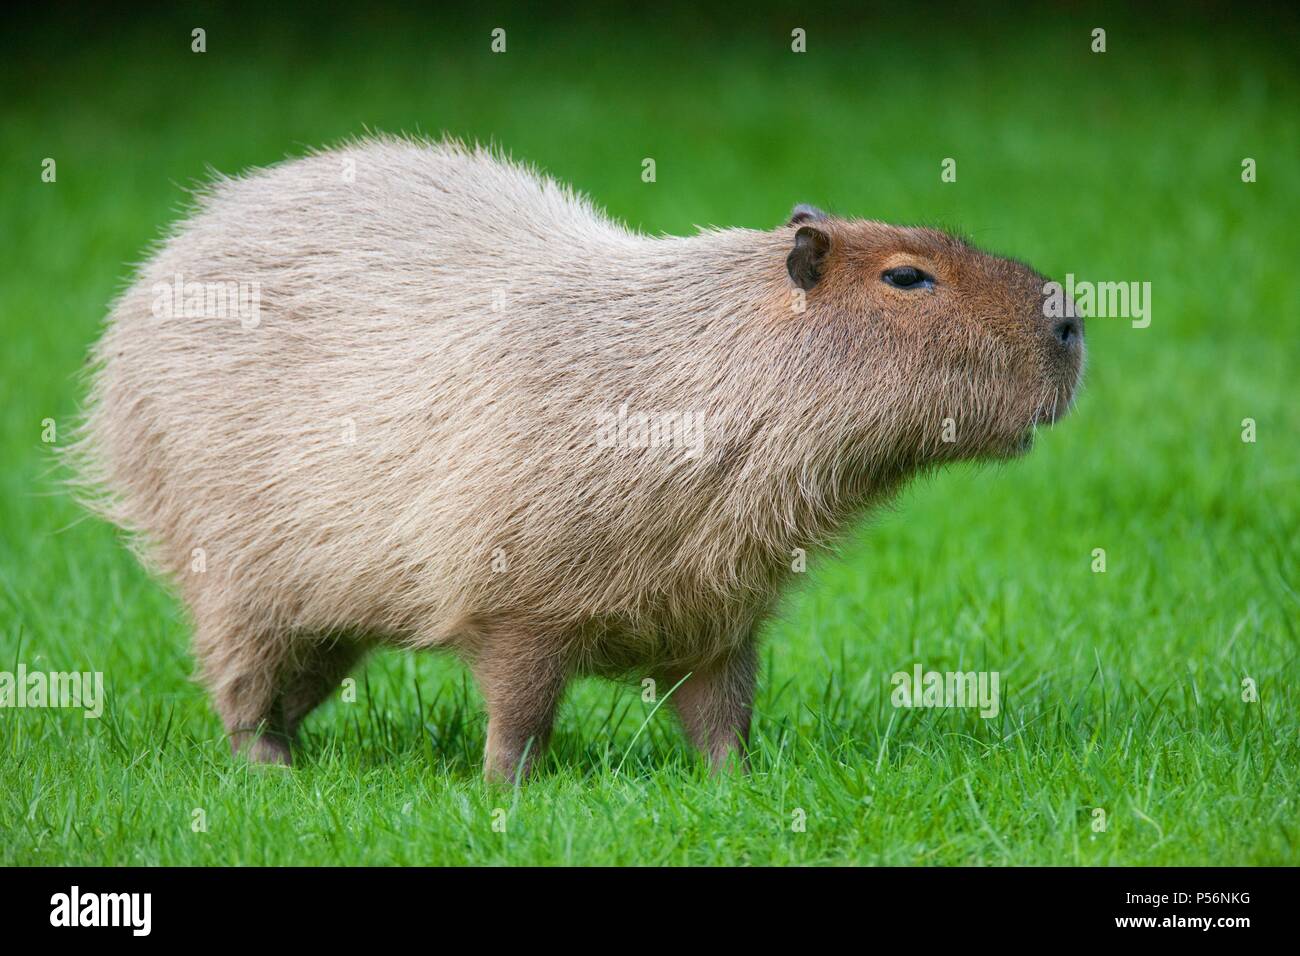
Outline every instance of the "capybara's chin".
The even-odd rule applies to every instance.
[[[982,455],[974,456],[995,460],[1010,460],[1022,457],[1033,450],[1040,430],[1050,428],[1068,414],[1073,404],[1075,385],[1071,383],[1067,391],[1058,390],[1049,398],[1045,398],[1032,414],[1019,417],[1023,424],[1018,427],[1012,426],[1003,433],[992,438]]]
[[[1072,410],[1081,381],[1085,357],[1081,320],[1071,322],[1068,327],[1056,327],[1051,337],[1042,337],[1030,347],[1035,352],[1028,360],[1042,369],[1024,398],[1012,403],[1003,415],[993,417],[1000,420],[1001,427],[994,427],[985,454],[990,459],[1005,460],[1023,456],[1033,449],[1039,430],[1052,427]],[[987,393],[996,393],[996,388],[990,387]]]
[[[1064,373],[1060,381],[1047,390],[1024,426],[1012,435],[1006,445],[1004,454],[995,453],[989,457],[1006,458],[1021,457],[1032,450],[1040,430],[1050,428],[1070,413],[1074,404],[1082,372],[1082,354],[1079,363]]]
[[[175,583],[193,620],[195,655],[234,748],[254,760],[288,762],[295,729],[376,644],[455,650],[470,663],[487,703],[485,774],[505,780],[526,772],[544,744],[567,681],[578,674],[630,674],[668,693],[689,737],[719,769],[744,751],[757,672],[756,633],[803,556],[828,546],[918,472],[947,461],[1023,453],[1033,430],[1069,408],[1083,357],[1082,324],[1045,317],[1041,275],[944,232],[838,217],[804,205],[774,230],[710,229],[688,237],[648,237],[629,229],[565,186],[483,149],[382,136],[211,183],[115,304],[99,345],[87,419],[74,453],[95,506],[131,534],[150,563]]]

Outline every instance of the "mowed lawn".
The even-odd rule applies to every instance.
[[[179,864],[1294,864],[1300,861],[1299,407],[1300,83],[1280,40],[1186,18],[1163,24],[1126,15],[1005,23],[937,20],[921,36],[864,18],[631,19],[568,25],[501,15],[409,22],[382,16],[312,26],[159,12],[138,22],[16,24],[0,68],[0,345],[0,670],[103,671],[108,700],[100,720],[57,709],[0,709],[0,864]],[[668,709],[643,702],[637,688],[583,681],[565,701],[550,757],[523,789],[488,789],[478,779],[485,720],[468,673],[447,658],[381,653],[359,671],[356,702],[333,701],[309,719],[294,770],[255,770],[233,761],[205,695],[192,681],[188,626],[177,600],[144,573],[106,525],[84,516],[60,488],[54,445],[67,443],[84,388],[77,376],[111,299],[209,167],[232,173],[369,129],[489,139],[591,194],[614,215],[649,232],[686,233],[703,224],[772,228],[800,201],[852,215],[952,226],[1059,279],[1150,282],[1150,326],[1115,318],[1089,321],[1087,381],[1076,410],[1019,463],[954,469],[919,483],[862,528],[842,554],[816,562],[767,628],[749,777],[712,779],[687,748]],[[890,676],[919,664],[928,670],[998,671],[1003,699],[994,719],[961,709],[895,709]],[[1092,27],[1107,26],[1107,52],[1089,52]],[[808,53],[789,51],[793,27],[808,29]],[[192,27],[207,28],[207,53],[190,53]],[[490,53],[491,29],[507,28],[507,53]],[[1256,161],[1257,182],[1242,182],[1244,158]],[[56,160],[56,182],[42,182],[44,159]],[[643,159],[655,159],[656,182],[642,181]],[[956,182],[940,181],[947,158],[956,160]]]

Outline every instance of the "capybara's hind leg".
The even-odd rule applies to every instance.
[[[488,715],[487,739],[485,748],[484,775],[489,781],[506,782],[527,776],[549,737],[555,713],[568,677],[568,670],[562,658],[532,635],[512,628],[498,628],[487,633],[474,662],[474,673],[485,699]]]
[[[234,753],[243,754],[254,763],[291,764],[289,736],[280,704],[282,674],[285,661],[283,642],[258,631],[235,632],[230,629],[220,629],[200,623],[197,630],[195,645],[200,662],[203,681],[211,691],[215,707],[224,725]]]
[[[342,681],[365,653],[365,646],[355,641],[341,639],[331,643],[319,645],[297,658],[290,679],[285,682],[280,704],[286,731],[290,738],[294,736],[303,719],[340,687]]]

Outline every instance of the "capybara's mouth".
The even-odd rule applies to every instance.
[[[1071,402],[1067,400],[1063,401],[1055,398],[1051,403],[1040,406],[1030,421],[1028,428],[1032,431],[1041,426],[1051,426],[1061,419],[1068,412]]]
[[[1072,408],[1075,400],[1077,381],[1074,385],[1057,389],[1049,396],[1045,396],[1035,410],[1029,421],[1012,441],[1011,456],[1017,456],[1025,454],[1032,450],[1039,428],[1052,426],[1066,416]]]
[[[1082,363],[1073,370],[1072,376],[1065,381],[1053,387],[1050,392],[1044,392],[1031,418],[1028,426],[1031,430],[1041,425],[1050,426],[1058,422],[1071,411],[1076,400],[1082,380]]]

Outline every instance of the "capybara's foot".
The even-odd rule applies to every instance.
[[[295,759],[289,751],[289,741],[283,735],[270,731],[235,731],[230,737],[230,748],[238,758],[241,753],[251,763],[267,763],[274,766],[291,766]]]
[[[289,751],[289,736],[265,724],[255,727],[238,727],[230,731],[230,749],[237,757],[242,756],[250,763],[267,763],[274,766],[292,766],[294,759]]]
[[[251,763],[265,765],[292,766],[292,758],[289,743],[283,736],[269,731],[257,732],[238,731],[231,735],[232,752],[237,756],[242,755]]]
[[[484,760],[484,779],[490,783],[508,784],[528,777],[545,742],[545,738],[529,737],[522,740],[515,738],[503,739],[500,731],[494,732],[490,725]]]

